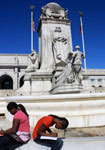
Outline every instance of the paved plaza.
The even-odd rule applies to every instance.
[[[105,148],[105,137],[79,137],[77,138],[69,138],[65,139],[65,143],[63,149],[66,150],[104,150]]]

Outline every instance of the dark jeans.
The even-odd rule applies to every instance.
[[[37,135],[37,137],[34,141],[39,144],[42,145],[49,147],[51,147],[51,150],[61,150],[61,149],[63,145],[63,141],[61,139],[53,140],[41,140],[39,135],[38,137]]]
[[[10,136],[8,135],[3,135],[5,136],[0,136],[0,150],[14,150],[18,147],[22,146],[23,144],[18,142]]]

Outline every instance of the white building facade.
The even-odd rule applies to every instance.
[[[20,88],[24,85],[24,79],[25,71],[27,67],[29,62],[28,58],[28,54],[0,54],[0,97],[3,96],[11,96],[15,95],[16,92],[15,91]],[[83,92],[90,93],[105,92],[105,69],[87,69],[86,75],[84,72],[83,75]]]
[[[0,54],[0,90],[1,96],[6,96],[13,95],[14,91],[23,86],[24,82],[24,78],[25,70],[27,67],[27,56],[29,55],[25,54]]]

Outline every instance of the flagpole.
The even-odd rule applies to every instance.
[[[34,5],[32,5],[30,6],[31,12],[31,51],[33,51],[33,13]]]
[[[83,12],[79,11],[80,19],[81,32],[82,37],[82,41],[83,51],[85,58],[84,57],[84,62],[85,74],[86,72],[86,61],[85,48],[84,39],[83,28],[82,17],[82,13]]]

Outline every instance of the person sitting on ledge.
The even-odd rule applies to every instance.
[[[11,102],[7,104],[7,109],[13,116],[14,114],[13,120],[12,127],[6,130],[2,130],[1,128],[0,133],[0,150],[12,150],[16,149],[16,148],[21,146],[26,143],[30,140],[30,130],[29,119],[28,115],[24,106],[20,104],[18,106],[16,102]]]
[[[40,119],[37,123],[34,129],[33,134],[33,138],[34,142],[39,143],[37,144],[43,145],[49,147],[51,147],[51,150],[61,150],[61,149],[63,145],[63,141],[59,138],[55,139],[57,140],[50,139],[53,137],[57,137],[58,135],[58,134],[51,131],[49,127],[53,126],[54,124],[55,126],[55,128],[64,130],[65,129],[67,128],[69,123],[67,119],[66,118],[62,118],[55,115],[48,115],[50,116],[45,116]],[[42,139],[43,135],[45,139]]]

